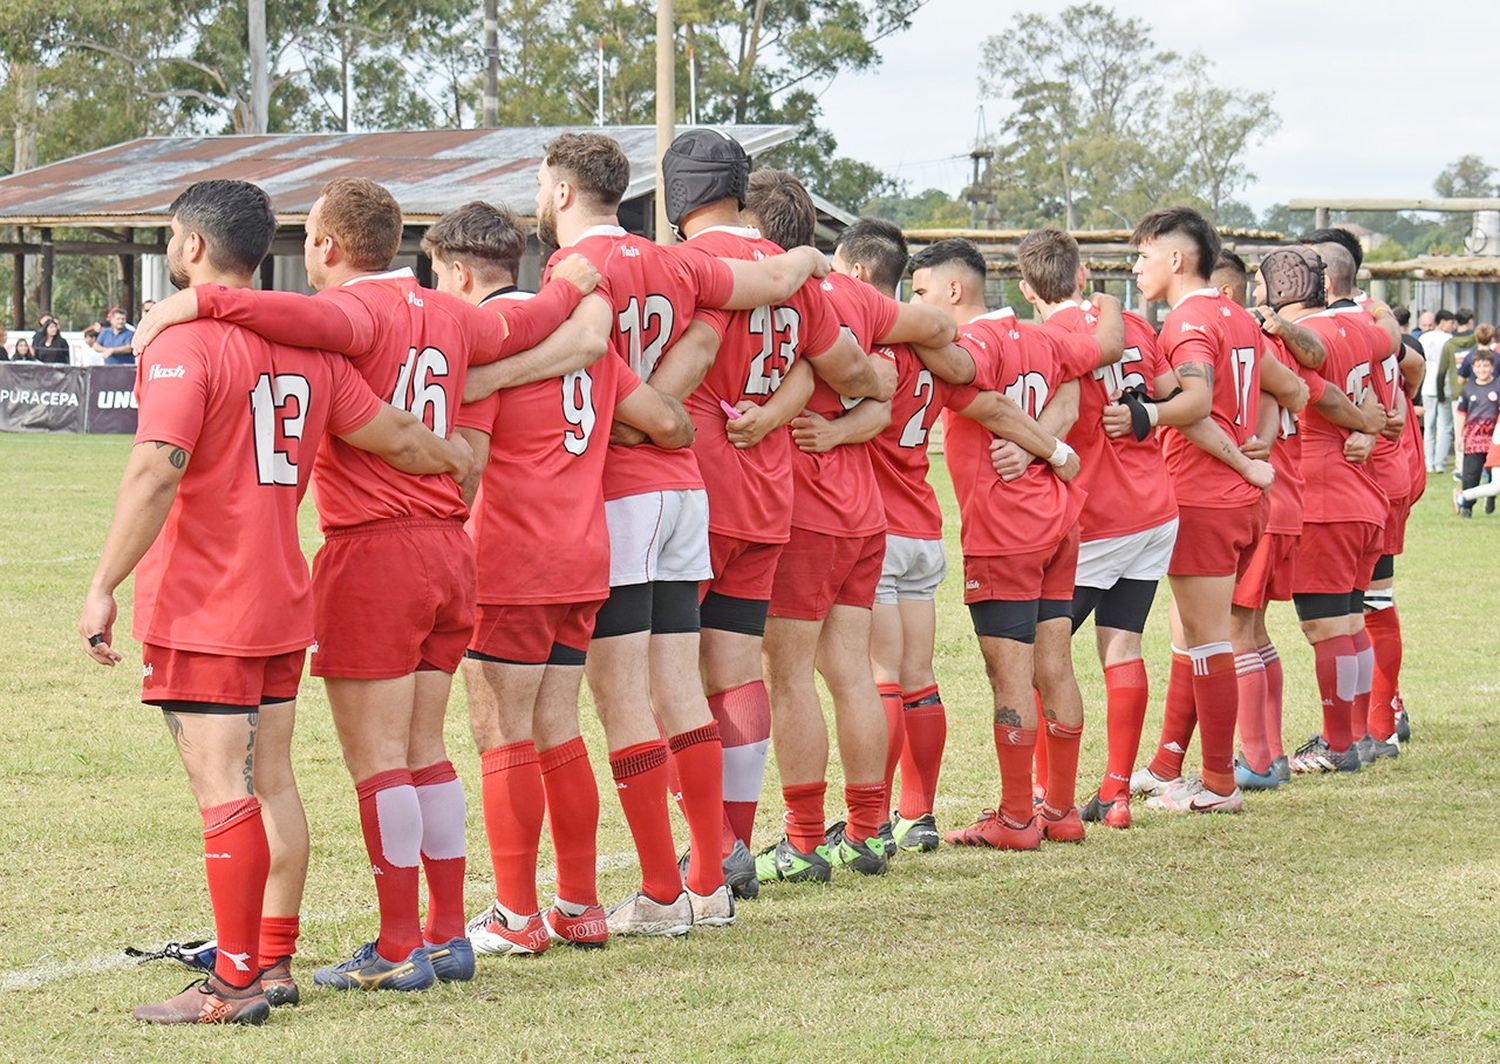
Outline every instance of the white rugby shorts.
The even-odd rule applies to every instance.
[[[1107,590],[1123,579],[1146,581],[1159,581],[1166,576],[1177,535],[1179,518],[1173,517],[1163,524],[1127,535],[1080,543],[1075,586]]]
[[[927,540],[887,534],[885,555],[875,597],[876,604],[894,604],[901,600],[933,601],[947,569],[943,540]]]
[[[640,493],[606,501],[606,518],[610,541],[610,586],[614,587],[661,581],[702,581],[712,577],[708,533],[708,499],[704,489],[692,489]]]

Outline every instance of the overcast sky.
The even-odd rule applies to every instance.
[[[1488,0],[1466,3],[1364,0],[1343,5],[1353,17],[1305,16],[1307,8],[1333,10],[1335,5],[1306,1],[1115,0],[1113,9],[1153,25],[1158,46],[1183,53],[1201,51],[1213,62],[1217,81],[1226,87],[1271,91],[1283,125],[1247,155],[1248,168],[1258,178],[1242,195],[1257,211],[1299,195],[1419,196],[1432,194],[1432,180],[1447,162],[1473,152],[1500,168],[1500,5]],[[1061,8],[1028,0],[932,0],[914,16],[911,29],[882,41],[884,64],[871,74],[838,76],[821,97],[827,123],[843,153],[878,166],[908,182],[912,192],[935,186],[956,194],[966,183],[980,102],[992,131],[1007,108],[1004,101],[978,99],[977,70],[983,38],[1007,31],[1019,13]],[[1348,96],[1358,131],[1337,118],[1339,97]]]

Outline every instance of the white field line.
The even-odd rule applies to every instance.
[[[37,566],[63,564],[97,557],[97,552],[67,555],[51,558],[36,559],[28,558],[0,558],[0,565],[32,565]]]
[[[0,974],[0,993],[37,989],[48,984],[80,976],[113,971],[136,965],[138,961],[125,955],[122,949],[75,960],[50,960]],[[596,869],[603,871],[627,867],[636,861],[637,855],[633,851],[624,853],[600,854],[596,861]],[[330,912],[304,913],[302,919],[308,923],[334,923],[353,914],[353,910],[337,910]],[[488,881],[466,883],[466,892],[482,898],[490,896],[494,885]],[[555,882],[555,868],[539,869],[538,884],[544,886]],[[211,937],[212,929],[191,931],[186,938]],[[373,911],[372,906],[358,911]]]

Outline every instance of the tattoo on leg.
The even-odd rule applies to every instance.
[[[186,749],[187,744],[185,739],[182,725],[176,714],[170,711],[163,711],[165,721],[175,743],[179,749]]]
[[[1042,710],[1042,714],[1044,718],[1050,721],[1055,721],[1058,719],[1054,710],[1044,706]]]
[[[996,725],[1015,727],[1020,727],[1022,722],[1019,712],[1015,709],[1007,706],[1000,706],[995,709],[993,718]]]
[[[258,713],[252,712],[248,715],[249,733],[246,754],[243,770],[244,781],[247,795],[254,795],[254,754]]]

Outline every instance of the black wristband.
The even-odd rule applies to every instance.
[[[1132,389],[1121,394],[1120,401],[1130,411],[1132,433],[1137,441],[1144,441],[1150,434],[1153,426],[1145,404],[1149,399],[1136,390]]]

